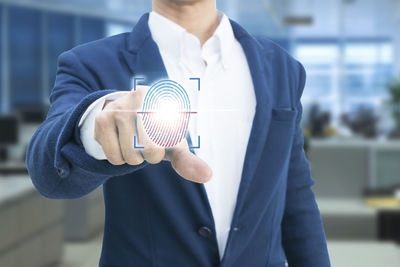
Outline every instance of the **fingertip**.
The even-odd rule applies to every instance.
[[[211,180],[212,176],[212,172],[211,168],[207,165],[201,169],[201,173],[199,173],[195,180],[196,180],[195,182],[203,184],[209,182]]]
[[[207,169],[206,167],[205,174],[204,183],[205,183],[211,180],[212,176],[212,170],[209,166]]]
[[[185,179],[193,182],[202,184],[207,182],[211,179],[212,175],[212,171],[206,162],[194,155],[188,151],[181,151],[179,152],[175,151],[171,161],[173,167],[181,177]]]

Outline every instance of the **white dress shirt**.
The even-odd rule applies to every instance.
[[[220,258],[223,257],[227,240],[229,234],[242,172],[245,155],[253,119],[255,113],[256,101],[250,72],[244,52],[239,42],[235,39],[230,22],[226,15],[220,13],[220,23],[212,37],[201,46],[198,38],[170,20],[152,11],[148,23],[152,36],[158,47],[169,78],[178,82],[187,90],[191,101],[192,111],[197,111],[197,115],[192,115],[189,125],[189,130],[193,144],[197,146],[197,136],[201,137],[200,149],[195,150],[196,154],[210,165],[213,172],[212,180],[204,184],[214,219]],[[87,153],[97,159],[106,159],[102,148],[94,139],[94,122],[96,114],[102,109],[105,100],[118,98],[127,92],[118,92],[99,99],[90,106],[83,116],[79,124],[82,143]],[[188,79],[192,77],[199,77],[201,81],[201,91],[197,91],[196,83]]]

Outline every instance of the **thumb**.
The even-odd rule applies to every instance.
[[[181,176],[185,179],[193,182],[200,183],[205,183],[210,180],[212,175],[212,171],[208,164],[197,156],[190,152],[186,139],[182,141],[182,142],[173,148],[167,151],[166,159],[170,161],[175,171]]]

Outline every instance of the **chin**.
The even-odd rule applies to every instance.
[[[166,0],[172,2],[179,4],[189,4],[191,3],[202,2],[206,0]]]

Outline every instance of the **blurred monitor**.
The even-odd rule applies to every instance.
[[[8,151],[7,149],[9,145],[13,145],[18,143],[19,129],[19,125],[18,120],[16,116],[0,115],[0,164],[8,159]]]
[[[45,119],[47,115],[48,107],[48,106],[43,104],[41,105],[25,105],[17,108],[21,122],[21,123],[28,124],[41,124]]]
[[[19,125],[18,120],[16,116],[0,115],[0,147],[4,147],[8,145],[12,145],[18,143],[18,133]]]

